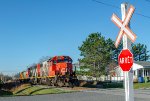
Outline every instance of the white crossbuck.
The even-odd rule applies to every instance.
[[[117,37],[115,44],[116,48],[117,48],[124,33],[126,34],[129,39],[133,42],[136,40],[136,36],[131,30],[128,26],[128,24],[130,20],[135,9],[132,5],[131,5],[128,11],[124,21],[120,20],[115,14],[113,14],[111,19],[120,29],[120,31]]]

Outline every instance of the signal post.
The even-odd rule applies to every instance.
[[[113,14],[111,19],[120,29],[118,36],[115,43],[116,48],[117,48],[121,40],[122,37],[123,43],[123,49],[120,54],[118,58],[118,62],[120,67],[121,67],[124,72],[124,77],[125,93],[125,101],[134,101],[134,97],[133,82],[133,72],[132,67],[134,58],[133,60],[133,54],[130,52],[131,48],[131,40],[133,43],[136,39],[136,36],[131,30],[129,26],[129,23],[133,13],[135,9],[131,4],[129,8],[127,12],[127,8],[128,4],[127,3],[123,3],[122,2],[121,7],[122,20],[121,20],[114,14]]]

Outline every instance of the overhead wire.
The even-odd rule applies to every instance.
[[[120,7],[106,3],[99,1],[95,0],[91,0],[93,1],[104,5],[113,7],[114,8],[120,9]]]
[[[147,16],[140,13],[135,12],[136,15],[138,15],[142,16],[146,18],[149,18],[150,20],[150,16]]]
[[[102,4],[106,6],[112,7],[118,9],[122,9],[120,7],[107,3],[101,1],[95,0],[91,0],[94,2]],[[146,18],[150,19],[150,16],[145,15],[137,12],[135,12],[135,14]],[[145,0],[149,2],[150,2],[150,0]]]

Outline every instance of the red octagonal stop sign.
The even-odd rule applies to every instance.
[[[119,65],[122,69],[124,71],[130,71],[131,68],[133,64],[133,55],[130,51],[129,49],[123,49],[119,55],[118,57],[118,61]]]

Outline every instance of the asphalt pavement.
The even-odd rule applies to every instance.
[[[124,90],[122,89],[98,89],[96,90],[86,90],[78,92],[69,93],[59,94],[40,95],[32,96],[25,96],[9,97],[0,97],[0,101],[125,101],[124,96]],[[135,90],[135,101],[150,101],[150,90]]]

